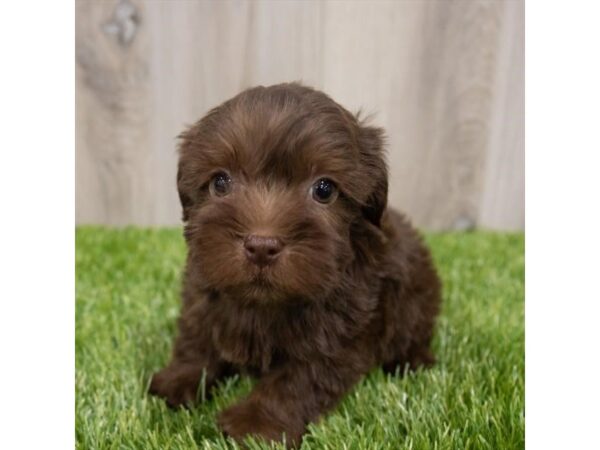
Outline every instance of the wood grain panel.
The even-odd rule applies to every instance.
[[[147,223],[152,221],[152,198],[158,187],[152,183],[153,154],[147,150],[151,148],[150,127],[150,85],[148,28],[136,25],[137,18],[133,17],[124,21],[135,29],[135,36],[132,41],[124,42],[118,35],[105,31],[115,24],[119,13],[116,1],[96,2],[78,1],[76,5],[76,84],[76,147],[76,218],[79,223],[86,222],[113,224]],[[145,11],[140,7],[139,13],[142,18]]]
[[[389,138],[390,203],[408,212],[419,226],[432,229],[469,228],[476,226],[513,229],[523,228],[523,4],[520,0],[390,1],[338,1],[316,2],[288,1],[76,1],[77,79],[77,223],[162,225],[179,223],[179,207],[175,190],[176,135],[211,108],[249,86],[299,80],[324,90],[349,109],[373,113],[373,123],[386,127]]]
[[[479,222],[482,227],[512,230],[520,230],[524,228],[525,214],[524,192],[525,186],[524,163],[525,115],[524,90],[525,86],[524,73],[525,54],[524,47],[524,6],[522,2],[511,1],[504,4],[503,30],[500,35],[496,77],[493,89],[494,95],[490,127],[490,138],[488,147],[483,190],[480,205]]]

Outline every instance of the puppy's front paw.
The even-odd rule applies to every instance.
[[[198,388],[202,372],[201,369],[195,366],[181,365],[171,365],[166,368],[154,374],[151,381],[149,389],[149,393],[165,399],[167,404],[173,408],[180,406],[189,406],[195,403]]]
[[[285,436],[285,440],[288,447],[296,447],[300,442],[303,431],[302,427],[295,427],[292,425],[281,422],[274,414],[270,413],[257,402],[249,400],[245,400],[225,410],[219,415],[218,424],[224,433],[239,442],[249,435],[260,437],[268,441],[283,441]]]

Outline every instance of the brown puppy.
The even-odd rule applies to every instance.
[[[182,135],[178,179],[188,251],[178,335],[170,364],[152,377],[150,392],[165,398],[170,406],[194,403],[201,378],[209,389],[219,378],[237,372],[253,374],[260,378],[251,395],[219,414],[219,425],[225,433],[239,440],[250,434],[270,440],[285,440],[290,446],[299,444],[307,424],[335,406],[345,393],[369,371],[379,365],[389,371],[434,363],[429,348],[440,299],[440,284],[429,254],[415,231],[400,214],[387,209],[387,171],[382,152],[382,130],[367,126],[324,94],[296,83],[249,89],[214,109]]]

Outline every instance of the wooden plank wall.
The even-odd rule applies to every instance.
[[[524,8],[522,0],[386,1],[196,1],[80,0],[76,1],[76,216],[78,224],[141,225],[169,225],[179,223],[180,210],[175,189],[176,156],[175,135],[211,108],[249,86],[299,80],[324,90],[349,109],[374,113],[373,122],[386,128],[389,137],[390,203],[408,212],[418,226],[429,229],[462,229],[476,227],[509,230],[524,228]]]

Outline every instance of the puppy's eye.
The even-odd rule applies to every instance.
[[[321,203],[330,203],[336,199],[338,194],[338,190],[335,184],[332,180],[325,178],[321,178],[312,186],[311,190],[313,199]]]
[[[225,196],[231,192],[232,184],[232,179],[227,173],[223,172],[219,172],[212,178],[209,185],[209,189],[211,194],[217,196]]]

